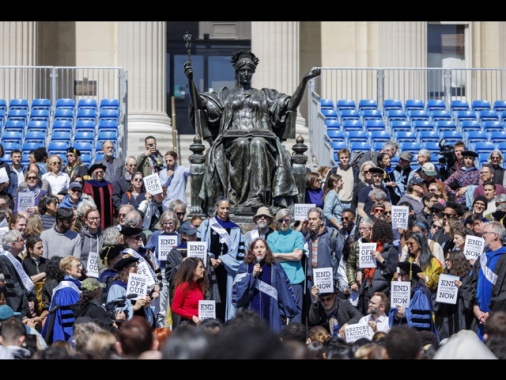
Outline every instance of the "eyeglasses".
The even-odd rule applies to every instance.
[[[498,234],[492,231],[484,231],[483,230],[482,235],[484,235],[492,233]]]
[[[432,224],[431,227],[433,228],[440,229],[443,227],[441,226],[437,226],[439,225]]]
[[[457,215],[458,214],[453,214],[443,213],[443,216],[449,218],[456,217]]]
[[[27,180],[37,180],[37,177],[36,177],[30,176],[32,177],[27,177]]]
[[[61,163],[59,162],[52,162],[51,165],[56,166],[57,165],[61,165]]]
[[[370,171],[368,170],[364,170],[363,173],[370,173]]]
[[[72,192],[77,193],[82,193],[82,190],[80,189],[70,189]]]
[[[325,297],[320,297],[320,301],[323,302],[328,302],[332,300],[332,296],[327,296]]]
[[[372,212],[377,213],[384,213],[384,209],[378,208],[372,210],[374,211]]]
[[[279,219],[276,221],[280,224],[285,223],[290,223],[291,221],[291,219],[289,218],[285,218],[283,219]]]

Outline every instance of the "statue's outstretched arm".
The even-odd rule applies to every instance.
[[[318,76],[322,73],[320,68],[314,68],[306,74],[302,79],[294,93],[291,98],[288,104],[288,110],[292,111],[296,111],[303,97],[306,86],[309,80]]]
[[[204,104],[201,99],[197,88],[194,82],[193,77],[193,68],[190,61],[189,63],[189,61],[184,64],[184,72],[188,79],[189,88],[190,96],[190,100],[194,106],[194,107],[198,109],[202,109],[204,108]]]

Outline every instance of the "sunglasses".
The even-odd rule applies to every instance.
[[[28,180],[37,180],[37,177],[27,177]]]
[[[82,193],[82,190],[80,189],[70,189],[72,192],[77,193]]]
[[[374,211],[372,212],[377,213],[384,213],[384,209],[377,208],[372,210]]]
[[[431,224],[432,228],[434,228],[438,229],[438,230],[442,228],[442,226],[437,226],[439,225],[432,224],[432,226]]]
[[[328,302],[332,300],[332,296],[327,296],[325,297],[320,297],[320,301],[323,302]]]
[[[177,212],[176,215],[179,216],[184,216],[185,214],[185,212]]]
[[[448,218],[456,217],[457,215],[458,214],[453,214],[443,213],[442,215]]]
[[[342,219],[345,221],[348,221],[352,218],[348,217],[343,217]]]
[[[291,219],[289,218],[285,218],[283,219],[279,219],[276,221],[280,224],[285,223],[290,223],[291,221]]]

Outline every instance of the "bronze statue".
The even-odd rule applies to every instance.
[[[184,71],[189,81],[190,99],[190,120],[197,131],[202,133],[204,139],[210,143],[210,148],[207,153],[204,177],[199,196],[203,202],[203,209],[206,213],[220,195],[229,198],[232,207],[236,209],[255,209],[264,205],[274,210],[296,203],[297,188],[292,170],[290,152],[280,143],[295,133],[296,110],[301,101],[308,81],[320,75],[321,70],[316,67],[305,75],[292,96],[280,93],[273,89],[264,88],[260,90],[254,88],[250,85],[259,60],[252,52],[238,51],[231,59],[236,73],[238,86],[234,89],[224,88],[218,93],[199,93],[193,80],[193,68],[190,60],[184,64]]]

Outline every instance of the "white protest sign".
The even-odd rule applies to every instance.
[[[327,267],[325,268],[313,268],[313,279],[314,283],[317,287],[321,293],[332,293],[334,290],[334,283],[333,276],[332,267]]]
[[[150,175],[143,178],[144,183],[146,190],[146,192],[148,192],[153,195],[156,194],[162,193],[163,191],[159,177],[160,176],[156,173],[151,175]]]
[[[179,244],[179,236],[177,235],[159,235],[158,238],[158,260],[161,261],[167,261],[167,257],[170,251]]]
[[[86,274],[88,277],[92,277],[99,278],[98,259],[99,257],[97,252],[94,252],[90,251],[88,255],[88,258],[86,268]]]
[[[145,260],[140,260],[138,263],[137,270],[137,274],[145,276],[147,279],[147,285],[150,286],[155,285],[156,283],[155,279],[152,275],[149,267],[149,263]]]
[[[376,266],[376,260],[372,255],[372,251],[373,253],[376,249],[377,245],[376,243],[364,243],[360,242],[359,245],[359,268],[375,268]]]
[[[28,208],[31,208],[35,206],[35,196],[33,192],[18,192],[17,197],[18,212],[19,211],[27,211]]]
[[[470,259],[478,260],[483,251],[484,251],[485,243],[484,239],[481,237],[466,235],[464,249],[464,254],[467,260],[472,260]]]
[[[188,241],[187,244],[187,257],[196,257],[201,259],[205,268],[207,265],[207,242],[201,241]]]
[[[439,278],[437,293],[436,302],[451,304],[456,304],[457,300],[458,287],[455,284],[455,280],[459,280],[458,276],[449,275],[445,274],[441,274]]]
[[[1,169],[0,167],[0,183],[2,183],[9,182],[10,180],[6,170],[3,166]]]
[[[148,284],[147,285],[148,278],[144,275],[140,275],[137,273],[130,273],[128,278],[126,295],[133,294],[137,294],[135,300],[145,298],[147,294]]]
[[[297,221],[301,221],[308,220],[308,213],[309,209],[316,206],[315,204],[305,204],[297,203],[295,204],[294,205],[294,220]]]
[[[198,316],[201,320],[206,319],[212,318],[216,318],[216,308],[215,301],[213,300],[199,300],[198,315]]]
[[[361,338],[366,338],[371,340],[374,332],[368,323],[357,323],[355,324],[350,324],[345,327],[345,338],[347,343],[352,343]]]
[[[411,292],[411,283],[408,281],[392,281],[391,286],[390,301],[391,307],[396,307],[401,306],[406,307],[409,305]]]
[[[401,228],[407,231],[408,227],[409,207],[407,206],[392,206],[391,214],[392,213],[391,219],[392,223],[392,228],[395,229]]]

